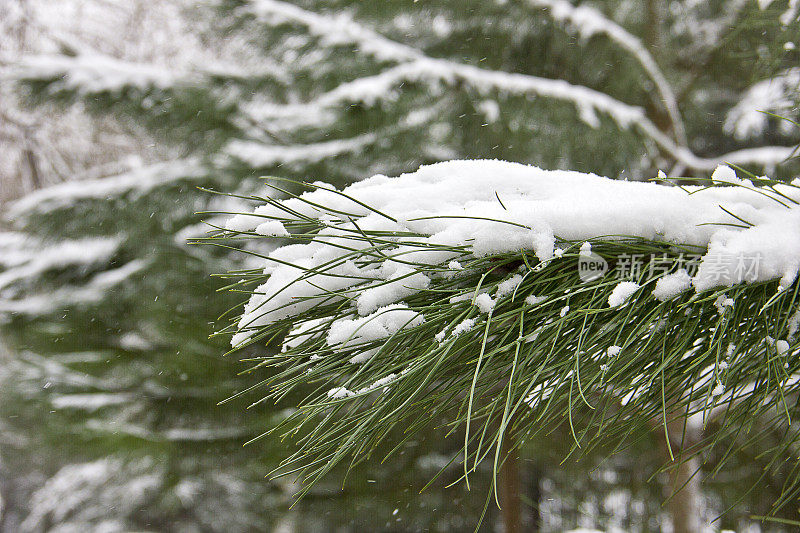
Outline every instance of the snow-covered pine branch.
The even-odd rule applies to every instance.
[[[385,61],[400,63],[374,75],[351,80],[307,102],[280,105],[260,103],[244,107],[250,118],[258,124],[284,120],[293,127],[306,126],[336,120],[330,108],[353,103],[373,104],[391,98],[405,82],[445,83],[462,82],[482,93],[497,91],[508,94],[540,96],[568,102],[575,106],[582,121],[596,129],[600,124],[596,111],[610,116],[620,128],[636,127],[682,167],[702,171],[711,171],[722,162],[737,165],[757,164],[772,168],[785,160],[792,151],[788,146],[763,147],[757,151],[743,150],[708,158],[698,156],[682,142],[676,142],[649,120],[641,108],[624,103],[602,92],[561,80],[543,78],[525,74],[496,71],[446,59],[429,57],[423,51],[391,40],[361,25],[345,14],[332,19],[280,0],[256,0],[244,8],[271,24],[292,23],[303,25],[314,34],[325,38],[322,43],[330,46],[350,44],[358,51]],[[635,38],[622,29],[615,30],[608,24],[604,24],[605,32],[632,53],[654,79],[669,111],[680,139],[681,126],[674,94],[652,58]],[[597,27],[588,25],[587,19],[595,15],[594,11],[568,11],[558,3],[560,17],[582,22],[585,32]]]
[[[183,180],[196,180],[207,176],[207,170],[198,159],[190,158],[133,168],[117,175],[94,179],[87,179],[64,183],[41,189],[30,194],[13,203],[8,212],[9,218],[25,217],[37,213],[70,208],[77,202],[91,199],[106,200],[130,193],[141,195],[157,187]]]
[[[324,187],[292,199],[259,207],[254,214],[235,216],[227,225],[228,229],[272,236],[290,236],[280,219],[299,224],[308,219],[320,219],[325,226],[318,239],[306,245],[281,248],[273,253],[280,264],[265,266],[272,278],[255,292],[238,327],[243,331],[236,339],[250,337],[247,332],[293,314],[293,309],[313,306],[316,298],[330,298],[326,282],[334,283],[341,295],[353,291],[361,316],[403,298],[412,267],[389,259],[362,269],[351,263],[353,251],[370,243],[359,231],[375,229],[426,236],[423,241],[429,249],[400,246],[403,263],[428,266],[435,272],[468,252],[480,257],[529,249],[542,262],[550,261],[559,242],[581,242],[596,239],[635,238],[709,249],[690,284],[701,291],[744,282],[743,274],[722,276],[714,269],[740,255],[762,257],[760,274],[748,282],[780,278],[783,289],[795,282],[800,266],[800,209],[786,207],[800,202],[800,182],[760,189],[747,180],[741,180],[727,167],[719,167],[711,179],[732,187],[666,187],[659,184],[619,181],[572,172],[546,171],[533,167],[494,161],[460,161],[433,165],[391,180],[379,175],[348,187],[340,194]],[[736,232],[728,226],[740,222],[736,215],[747,219],[751,226]],[[425,288],[430,283],[426,276],[414,274],[416,288]],[[307,274],[334,264],[336,272],[309,276]],[[340,212],[358,218],[358,223],[335,219]],[[306,304],[293,303],[301,286]],[[329,247],[328,240],[348,245],[338,249]],[[372,292],[381,295],[373,302]],[[373,291],[368,280],[377,285]]]
[[[57,80],[52,86],[52,92],[74,91],[83,96],[105,92],[119,92],[127,88],[136,88],[143,90],[154,88],[162,90],[172,88],[182,80],[191,81],[191,74],[177,72],[173,69],[147,64],[137,64],[101,55],[82,54],[78,56],[54,55],[35,55],[23,56],[19,61],[7,62],[1,77],[8,81],[41,81],[46,82]]]
[[[575,27],[583,40],[587,40],[598,34],[606,36],[632,55],[648,75],[652,81],[670,118],[677,143],[683,146],[687,144],[685,128],[678,106],[678,102],[672,87],[654,59],[644,46],[640,40],[612,20],[603,15],[600,11],[593,7],[584,5],[575,6],[566,0],[528,0],[531,5],[544,8],[555,19]]]
[[[261,21],[270,25],[291,24],[298,24],[307,28],[310,33],[322,39],[322,44],[330,46],[352,45],[360,52],[372,56],[381,61],[403,62],[416,60],[421,57],[420,51],[414,48],[389,39],[355,21],[345,13],[327,14],[320,14],[280,0],[252,0],[240,8],[241,12],[252,14]]]
[[[50,82],[50,92],[74,92],[81,96],[94,95],[107,92],[120,94],[124,89],[138,89],[142,91],[153,89],[162,91],[207,85],[212,78],[241,78],[257,74],[286,80],[285,69],[269,61],[255,72],[224,65],[207,65],[197,68],[182,70],[156,64],[131,62],[104,55],[87,53],[75,56],[59,55],[26,55],[15,61],[6,60],[0,61],[4,67],[0,72],[0,80],[22,82]]]
[[[767,113],[783,116],[791,119],[791,113],[800,99],[797,92],[800,87],[800,67],[796,67],[785,70],[770,78],[757,82],[740,98],[738,103],[728,111],[725,119],[724,130],[737,139],[744,140],[762,135],[766,130],[771,117]],[[787,135],[797,126],[787,119],[778,122],[778,130]]]
[[[84,284],[80,285],[66,284],[55,290],[44,293],[28,294],[21,298],[0,298],[0,315],[3,319],[14,316],[43,315],[54,313],[69,307],[95,304],[107,298],[109,291],[122,283],[130,281],[131,277],[146,268],[147,260],[135,259],[119,267],[106,270],[95,274]]]
[[[225,154],[247,164],[257,168],[289,163],[302,163],[306,164],[316,162],[348,153],[361,151],[370,144],[376,141],[377,136],[373,134],[366,134],[350,139],[335,140],[301,145],[267,145],[262,142],[235,140],[228,144],[224,150]]]
[[[395,178],[377,175],[339,191],[321,183],[305,184],[311,191],[268,202],[229,221],[222,237],[275,238],[282,245],[264,257],[263,276],[243,278],[242,288],[257,285],[236,322],[226,329],[235,348],[265,342],[277,351],[256,358],[258,368],[275,368],[272,378],[260,385],[266,398],[282,398],[296,387],[314,391],[284,424],[292,431],[314,420],[313,438],[303,439],[277,473],[301,470],[316,480],[344,457],[362,458],[398,425],[413,433],[445,413],[456,427],[465,427],[464,478],[474,471],[481,459],[494,454],[496,470],[506,431],[521,439],[567,422],[578,447],[620,443],[633,423],[662,427],[714,420],[709,439],[684,443],[679,462],[731,438],[739,448],[753,444],[736,440],[741,427],[758,418],[785,428],[797,414],[795,399],[800,393],[800,350],[797,345],[800,252],[800,179],[789,183],[742,179],[729,167],[719,166],[707,182],[694,186],[618,181],[576,172],[551,171],[500,161],[454,161],[427,166]],[[582,260],[606,264],[606,275],[580,277]],[[697,258],[691,275],[684,254]],[[790,398],[778,406],[762,398]],[[637,257],[644,262],[638,269],[626,264]],[[775,380],[761,381],[766,372],[775,372]],[[286,191],[283,179],[272,186]],[[800,485],[796,475],[787,486]]]

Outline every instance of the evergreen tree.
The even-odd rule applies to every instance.
[[[203,219],[220,226],[229,213],[248,211],[265,175],[343,185],[377,173],[393,175],[450,158],[496,158],[642,180],[663,169],[671,176],[706,176],[723,160],[778,179],[796,175],[798,163],[788,158],[799,138],[796,127],[759,109],[797,120],[798,51],[791,45],[800,42],[796,2],[616,2],[572,4],[547,0],[334,2],[269,0],[196,2],[42,2],[22,0],[1,5],[0,166],[5,230],[0,243],[0,314],[9,363],[4,366],[3,434],[11,441],[2,447],[4,526],[36,531],[58,522],[91,528],[105,522],[127,528],[181,522],[200,528],[235,530],[274,525],[274,518],[259,505],[282,506],[287,488],[259,481],[266,461],[277,457],[277,445],[237,446],[276,424],[280,412],[260,405],[246,412],[241,401],[216,407],[216,402],[256,383],[260,378],[236,375],[246,367],[222,358],[224,339],[206,339],[212,321],[240,299],[214,293],[222,284],[207,275],[235,268],[250,270],[254,263],[228,251],[186,245],[186,239],[204,235]],[[132,503],[113,514],[83,505],[96,495],[87,488],[80,503],[66,510],[59,500],[67,479],[79,479],[84,487],[123,486],[125,476],[142,482],[118,494]],[[621,526],[636,529],[658,510],[660,495],[647,488],[630,497],[651,509]],[[437,518],[449,496],[442,496],[436,512],[420,517],[417,527],[453,528],[460,511]],[[477,521],[484,494],[464,495],[463,504]],[[560,482],[560,495],[584,502],[591,491],[573,491]],[[442,449],[419,442],[407,450],[410,458]],[[270,250],[257,240],[235,245],[261,254]],[[381,501],[390,516],[394,502],[407,496],[391,495]],[[210,194],[196,186],[235,193],[243,198]],[[378,482],[391,487],[391,469]],[[351,497],[368,500],[367,487]],[[578,519],[567,512],[564,527]]]

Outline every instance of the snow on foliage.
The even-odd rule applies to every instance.
[[[309,309],[321,301],[341,301],[348,290],[358,291],[353,300],[359,316],[410,297],[429,284],[430,275],[408,266],[408,262],[444,269],[465,250],[478,257],[530,249],[542,262],[554,258],[555,241],[587,241],[600,237],[606,240],[631,237],[708,248],[693,279],[680,272],[660,282],[653,294],[663,301],[692,286],[699,291],[746,282],[780,279],[784,288],[796,279],[800,265],[800,211],[783,203],[800,201],[800,182],[772,186],[670,187],[658,184],[612,180],[591,174],[565,171],[547,171],[531,166],[491,160],[477,161],[454,161],[421,167],[418,171],[394,178],[378,175],[348,187],[341,192],[320,185],[297,198],[287,199],[281,207],[269,204],[258,207],[253,214],[238,214],[227,223],[230,230],[251,231],[270,218],[333,219],[309,244],[289,244],[278,249],[268,256],[266,270],[272,274],[249,300],[232,343],[236,346],[247,341],[256,328]],[[370,244],[360,236],[365,230],[404,232],[422,235],[418,240],[424,247],[398,244],[391,257],[385,256],[378,263],[360,267],[350,257],[350,252]],[[608,304],[621,305],[638,288],[637,284],[619,284]],[[486,314],[496,303],[488,294],[479,294],[474,303]],[[743,260],[758,260],[758,268],[745,270],[737,264]],[[736,177],[730,169],[720,169],[716,175],[731,182]],[[512,280],[497,291],[506,295]],[[750,225],[742,227],[740,220],[747,219]]]
[[[115,198],[127,193],[142,194],[175,181],[204,178],[208,173],[197,159],[184,159],[135,168],[121,174],[105,178],[67,182],[38,190],[24,197],[12,204],[9,214],[12,218],[38,212],[45,212],[72,207],[77,201],[93,199],[104,200]]]
[[[491,298],[488,294],[484,293],[476,296],[474,300],[474,305],[479,309],[481,313],[490,313],[494,308],[496,304],[495,300]]]
[[[528,0],[533,6],[547,8],[550,15],[557,20],[568,24],[576,29],[582,40],[586,41],[594,35],[602,34],[607,36],[626,50],[637,60],[650,77],[668,113],[679,140],[685,144],[685,131],[678,107],[677,99],[670,85],[654,59],[639,39],[617,24],[603,15],[600,11],[590,6],[585,5],[575,6],[565,0]]]
[[[797,91],[800,86],[800,67],[795,67],[783,71],[771,78],[756,83],[742,96],[737,104],[728,111],[724,124],[724,131],[740,140],[748,139],[760,136],[765,132],[771,118],[767,113],[782,115],[789,114],[796,105]],[[779,130],[785,134],[790,133],[795,126],[788,120],[778,121]]]
[[[118,457],[111,457],[91,462],[64,466],[31,496],[30,506],[33,510],[20,525],[21,531],[41,531],[49,529],[53,522],[59,523],[61,531],[116,531],[129,529],[130,524],[125,520],[155,494],[162,481],[163,469],[153,465],[153,459],[149,457],[127,463]]]
[[[384,307],[367,316],[351,320],[339,320],[331,324],[327,337],[327,344],[331,346],[337,346],[342,348],[385,339],[397,332],[405,327],[414,327],[419,325],[425,320],[422,315],[404,306],[395,304]],[[365,361],[377,350],[364,352],[350,360],[354,363],[360,363]]]
[[[73,57],[62,55],[37,55],[24,57],[5,73],[4,77],[17,80],[60,80],[52,86],[52,91],[66,91],[73,90],[83,94],[95,94],[105,92],[119,92],[129,87],[145,90],[150,88],[165,89],[173,87],[182,77],[188,77],[188,74],[182,74],[173,70],[152,65],[132,63],[97,54],[84,54]]]
[[[108,297],[108,291],[142,270],[147,266],[147,262],[143,260],[132,260],[122,266],[95,274],[88,282],[82,285],[74,285],[66,284],[53,291],[20,298],[0,298],[0,320],[5,314],[16,315],[41,315],[54,312],[65,307],[99,302]]]
[[[59,269],[69,266],[81,266],[86,267],[96,263],[107,262],[116,251],[119,245],[119,239],[111,238],[92,238],[63,242],[49,246],[36,240],[28,238],[20,242],[13,238],[8,239],[14,247],[6,247],[6,234],[0,233],[0,250],[3,254],[0,258],[0,266],[12,267],[0,273],[0,295],[5,287],[15,282],[40,275],[48,271]]]
[[[308,28],[311,33],[323,39],[324,44],[329,46],[338,45],[349,45],[357,47],[360,51],[386,61],[403,61],[416,58],[417,54],[415,49],[395,42],[359,24],[346,14],[321,14],[306,10],[287,2],[272,0],[255,0],[242,8],[243,11],[250,12],[262,21],[272,25],[285,24],[300,24]]]
[[[519,74],[495,71],[428,57],[416,48],[393,41],[356,22],[346,15],[326,16],[278,0],[258,0],[245,8],[264,21],[274,24],[283,22],[303,25],[313,34],[321,37],[326,45],[351,45],[361,52],[385,61],[401,63],[375,76],[363,78],[342,85],[330,92],[315,99],[312,104],[295,104],[283,109],[276,107],[272,111],[285,115],[345,102],[360,102],[371,103],[384,98],[405,81],[435,80],[447,82],[458,80],[468,83],[482,91],[498,89],[512,93],[531,93],[572,102],[577,108],[583,121],[595,127],[600,125],[594,111],[606,112],[624,128],[645,117],[640,108],[622,103],[602,93],[561,80],[554,80]]]
[[[505,94],[539,96],[567,102],[574,106],[581,121],[594,128],[602,126],[597,112],[611,117],[621,129],[635,127],[683,166],[710,171],[721,161],[739,165],[754,164],[772,167],[784,161],[791,152],[791,148],[775,146],[733,152],[714,158],[699,157],[688,148],[674,92],[653,58],[637,38],[593,8],[582,6],[576,7],[563,0],[529,0],[533,6],[544,7],[555,18],[575,26],[584,37],[603,33],[632,55],[652,80],[661,102],[669,114],[676,140],[665,134],[648,118],[641,107],[628,104],[602,92],[561,80],[488,69],[447,59],[430,57],[421,50],[392,40],[357,22],[348,15],[326,16],[280,0],[259,0],[241,8],[269,24],[286,24],[303,26],[327,47],[350,45],[355,52],[396,64],[376,74],[347,81],[309,101],[284,104],[261,103],[244,106],[253,122],[262,124],[289,123],[295,127],[311,126],[320,122],[335,122],[336,116],[331,110],[349,104],[362,103],[368,106],[395,99],[400,88],[407,82],[469,86],[483,95],[490,96],[495,90]]]
[[[691,288],[691,277],[685,269],[679,269],[678,271],[667,275],[657,280],[656,285],[653,291],[653,296],[660,300],[665,301],[675,298]]]
[[[613,290],[609,296],[608,301],[610,307],[619,307],[628,301],[628,300],[640,287],[637,283],[631,282],[620,282]]]
[[[224,150],[227,155],[255,167],[263,167],[285,163],[300,163],[307,164],[349,153],[357,153],[377,140],[377,136],[370,134],[365,134],[351,139],[337,140],[301,145],[284,146],[280,145],[269,145],[259,142],[236,140],[231,142]]]

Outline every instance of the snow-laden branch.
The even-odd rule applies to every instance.
[[[282,24],[299,24],[306,27],[312,34],[322,39],[323,43],[331,46],[340,45],[354,45],[361,52],[372,56],[379,60],[400,62],[418,59],[422,56],[420,51],[414,48],[389,39],[370,29],[356,22],[346,14],[342,13],[323,15],[286,2],[275,0],[254,0],[241,8],[242,12],[251,13],[264,23],[275,25]]]
[[[728,111],[723,128],[725,132],[740,140],[755,137],[763,134],[771,117],[763,112],[769,112],[778,114],[791,112],[797,98],[797,90],[800,85],[800,67],[795,67],[781,72],[777,75],[768,79],[757,82],[747,90],[736,105]],[[780,124],[781,129],[784,133],[788,133],[795,127],[790,121],[785,121]]]
[[[733,27],[744,8],[749,4],[748,0],[726,0],[716,9],[711,10],[711,16],[706,12],[707,2],[684,2],[674,5],[676,9],[671,9],[672,18],[670,32],[674,36],[688,40],[685,52],[694,58],[698,54],[705,56],[714,50],[723,45],[723,36]]]
[[[255,167],[263,167],[278,164],[299,162],[313,163],[348,153],[358,152],[377,140],[377,134],[366,134],[354,138],[306,144],[290,145],[269,145],[255,141],[234,140],[228,144],[224,150],[226,154]]]
[[[255,0],[244,8],[269,24],[291,23],[303,25],[329,45],[348,44],[355,46],[359,51],[383,60],[401,63],[378,74],[347,82],[307,103],[263,106],[251,109],[253,119],[260,122],[277,119],[310,125],[323,118],[327,109],[345,103],[362,102],[370,104],[394,94],[404,81],[445,82],[461,81],[483,92],[498,90],[513,94],[530,94],[568,102],[575,106],[581,119],[592,127],[599,127],[598,111],[607,114],[622,128],[634,126],[651,139],[666,153],[684,167],[708,172],[723,162],[740,165],[754,165],[774,166],[784,161],[792,152],[791,148],[778,146],[739,151],[713,158],[700,158],[681,142],[674,141],[647,118],[641,108],[627,104],[599,91],[566,82],[523,74],[497,71],[427,56],[420,50],[391,40],[343,15],[328,17],[279,0]],[[638,40],[620,28],[616,30],[606,27],[602,31],[631,51],[655,80],[664,80],[657,84],[666,104],[676,99],[654,61]],[[594,15],[588,11],[568,11],[561,5],[561,16],[585,21]],[[672,110],[678,113],[676,104]]]
[[[12,218],[31,212],[44,212],[73,206],[76,200],[95,199],[105,199],[119,196],[131,192],[143,194],[160,185],[181,180],[201,179],[208,174],[198,159],[189,158],[166,162],[133,169],[127,172],[110,177],[90,180],[81,180],[64,183],[38,190],[14,202],[7,214]]]
[[[791,24],[800,21],[800,16],[798,16],[798,11],[800,11],[800,0],[789,0],[787,9],[783,12],[779,18],[782,25],[786,28]]]
[[[636,127],[654,141],[659,147],[684,166],[692,169],[710,171],[723,162],[740,165],[776,166],[792,154],[792,148],[777,146],[737,151],[714,158],[702,158],[677,143],[655,126],[645,115],[642,109],[619,101],[601,92],[561,80],[554,80],[523,74],[494,71],[441,59],[424,58],[387,69],[378,74],[346,82],[306,103],[252,106],[248,111],[252,120],[262,123],[286,121],[294,125],[314,125],[324,121],[331,108],[354,103],[370,105],[394,96],[404,82],[439,82],[451,84],[458,80],[483,93],[495,90],[517,95],[530,94],[568,102],[575,106],[581,119],[592,127],[600,126],[596,111],[609,115],[621,128]]]
[[[173,87],[180,80],[189,80],[192,74],[178,72],[174,70],[154,65],[128,62],[102,55],[86,54],[73,57],[53,54],[51,55],[31,55],[22,57],[19,61],[10,64],[3,72],[3,78],[19,81],[48,80],[59,80],[56,85],[58,90],[74,90],[83,95],[104,92],[116,92],[128,87],[143,89],[153,88],[166,89]]]
[[[15,60],[0,57],[0,80],[25,81],[49,81],[56,80],[52,86],[54,91],[74,91],[83,96],[107,92],[120,92],[127,88],[167,90],[182,86],[196,86],[207,82],[209,77],[234,78],[246,77],[253,74],[242,69],[220,64],[205,64],[201,68],[177,69],[161,65],[128,61],[101,54],[87,53],[74,56],[51,54],[27,55]],[[269,62],[261,70],[261,74],[267,74],[281,80],[287,79],[285,69]]]
[[[16,299],[6,299],[0,298],[0,317],[5,314],[16,315],[41,315],[51,313],[65,307],[99,302],[108,297],[108,291],[126,280],[146,267],[148,262],[136,259],[118,268],[105,271],[95,275],[89,282],[82,286],[70,285],[65,285],[53,291],[41,294],[29,295]]]
[[[32,278],[50,270],[60,269],[69,266],[78,266],[85,267],[95,264],[107,262],[116,251],[120,243],[119,238],[92,238],[62,241],[54,245],[47,245],[36,239],[24,238],[20,239],[18,234],[0,233],[0,252],[3,256],[0,260],[0,266],[8,267],[0,275],[0,291],[10,285],[22,280]]]
[[[349,213],[349,223],[326,228],[313,243],[283,247],[270,254],[267,270],[272,276],[255,291],[242,317],[234,345],[248,338],[254,329],[310,308],[324,298],[340,297],[350,290],[359,315],[363,317],[429,286],[431,279],[421,270],[457,260],[466,249],[477,257],[529,249],[543,262],[558,260],[556,245],[562,241],[583,241],[623,236],[708,248],[695,276],[670,292],[657,289],[653,296],[663,301],[693,287],[699,291],[746,282],[780,279],[784,289],[796,280],[800,266],[800,209],[788,208],[779,201],[800,202],[800,181],[770,189],[757,189],[753,184],[737,178],[731,168],[720,167],[711,178],[740,187],[665,187],[658,184],[620,181],[577,172],[545,171],[531,166],[495,161],[453,161],[424,167],[394,179],[378,175],[345,188],[342,194],[323,187],[284,202],[282,208],[269,204],[257,208],[253,215],[239,215],[228,221],[228,230],[251,231],[270,236],[289,236],[280,219],[322,218],[329,213]],[[390,231],[431,236],[418,247],[398,244],[403,263],[386,257],[379,267],[360,267],[347,257],[362,231]],[[757,273],[736,269],[736,260],[759,260]],[[752,226],[735,231],[730,225],[740,222],[732,213],[747,217]]]
[[[255,0],[246,8],[267,24],[294,23],[304,25],[311,33],[321,37],[327,45],[350,44],[356,46],[359,51],[383,60],[401,63],[377,75],[354,80],[315,99],[314,103],[279,106],[266,110],[270,118],[281,118],[307,112],[315,107],[320,108],[348,101],[373,102],[384,97],[403,81],[426,80],[452,81],[459,79],[481,90],[498,89],[514,93],[528,93],[568,101],[576,105],[583,120],[595,126],[599,123],[594,111],[606,113],[624,127],[643,115],[641,108],[622,103],[603,93],[581,86],[574,85],[562,80],[554,80],[527,75],[486,69],[427,56],[420,50],[391,40],[341,14],[334,17],[324,16],[278,0]]]
[[[740,166],[754,165],[772,168],[792,157],[795,151],[795,147],[779,146],[766,146],[739,150],[723,154],[717,157],[707,158],[698,156],[687,148],[676,144],[672,139],[662,132],[650,121],[646,119],[635,124],[665,152],[675,159],[682,167],[703,171],[711,171],[721,164],[725,163]]]
[[[460,81],[483,93],[497,90],[512,94],[530,94],[565,101],[575,105],[582,120],[593,127],[599,126],[599,119],[594,112],[598,111],[608,115],[624,128],[646,119],[641,108],[623,103],[601,92],[559,80],[547,79],[524,74],[495,71],[441,59],[425,58],[397,65],[373,76],[368,76],[344,83],[332,90],[317,97],[311,102],[295,104],[260,106],[251,110],[253,119],[260,122],[279,119],[298,119],[312,125],[323,116],[325,109],[348,103],[363,103],[370,105],[393,96],[404,82],[435,82],[452,83]]]
[[[800,179],[790,184],[762,185],[738,178],[730,167],[720,167],[710,177],[718,186],[677,187],[609,179],[586,173],[544,170],[519,164],[485,160],[440,162],[394,178],[378,174],[338,190],[318,182],[297,197],[264,201],[254,210],[228,221],[229,237],[279,237],[277,248],[263,256],[263,276],[242,275],[239,287],[252,288],[237,325],[228,328],[234,348],[284,339],[282,351],[266,357],[275,377],[263,400],[279,398],[310,383],[318,388],[286,422],[299,427],[314,415],[317,437],[286,460],[284,470],[314,477],[318,457],[355,456],[368,450],[346,437],[355,431],[376,443],[390,424],[421,428],[432,412],[452,408],[452,427],[465,427],[465,476],[495,447],[470,441],[470,424],[487,412],[498,459],[504,427],[519,423],[520,438],[543,427],[553,427],[581,412],[575,443],[591,446],[582,429],[595,422],[589,410],[619,407],[618,419],[661,427],[676,446],[686,418],[703,409],[709,413],[732,392],[770,372],[772,377],[749,396],[757,402],[730,404],[732,423],[714,427],[713,437],[735,436],[741,425],[764,412],[760,391],[795,396],[798,382],[785,378],[796,370],[798,315],[795,290],[800,262]],[[590,432],[611,446],[620,438],[611,422]],[[686,455],[708,451],[717,438],[690,440]],[[665,262],[664,269],[626,268],[626,260],[647,255],[640,267]],[[796,411],[784,400],[771,420],[781,423]],[[689,275],[684,255],[690,251],[702,255]],[[777,337],[765,353],[760,340],[767,330]],[[344,418],[327,416],[332,406],[347,405]],[[444,395],[438,378],[449,376]],[[589,261],[601,268],[582,268]]]
[[[574,6],[566,0],[528,0],[531,5],[544,8],[556,20],[570,24],[576,28],[583,39],[587,39],[598,34],[603,34],[629,52],[642,67],[653,81],[671,121],[677,141],[682,145],[687,145],[685,130],[674,91],[654,59],[639,39],[610,19],[606,17],[598,10],[589,6]]]

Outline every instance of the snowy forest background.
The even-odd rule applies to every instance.
[[[457,472],[418,492],[459,446],[431,430],[429,439],[405,443],[400,462],[361,465],[341,490],[341,474],[329,477],[290,511],[292,482],[262,477],[284,453],[276,438],[240,446],[280,420],[286,406],[250,405],[247,396],[220,406],[216,403],[255,383],[234,356],[223,358],[227,339],[209,336],[217,318],[236,301],[211,274],[248,266],[245,255],[186,244],[231,213],[250,209],[245,201],[201,191],[200,187],[246,195],[261,192],[260,175],[324,181],[340,186],[380,172],[392,176],[428,163],[457,158],[496,158],[636,180],[652,178],[661,169],[671,176],[705,176],[722,160],[777,179],[797,176],[800,164],[790,157],[800,140],[800,127],[763,111],[799,121],[800,3],[794,0],[630,0],[572,3],[562,0],[383,0],[379,2],[280,0],[2,0],[0,12],[0,531],[471,531],[478,520],[486,492],[446,486]],[[556,427],[550,439],[525,445],[526,513],[547,532],[589,527],[610,531],[656,531],[668,528],[660,484],[648,480],[660,463],[655,437],[644,430],[631,449],[606,459],[607,449],[560,464],[568,447],[566,432]],[[782,530],[780,523],[758,523],[780,492],[780,475],[763,478],[759,456],[740,456],[731,468],[702,485],[708,517],[733,507],[714,527],[739,531]],[[490,508],[484,531],[497,528],[497,509]],[[778,516],[798,520],[796,505]],[[711,456],[703,471],[715,470]]]

